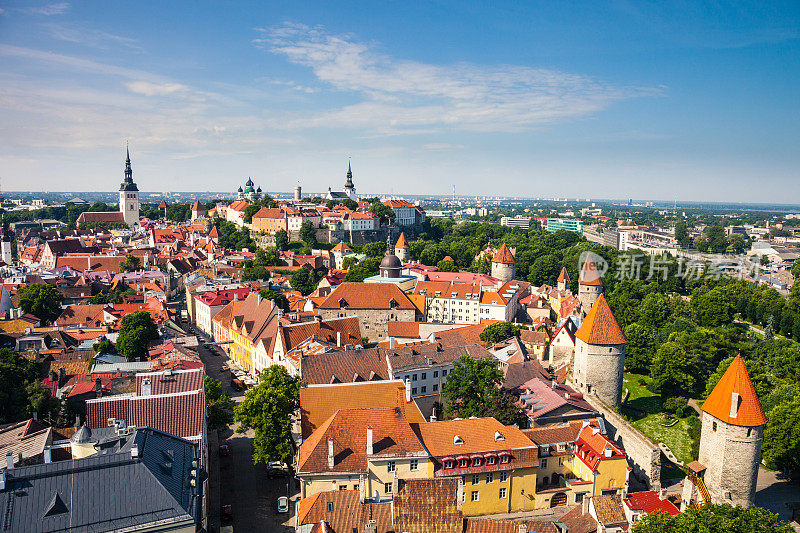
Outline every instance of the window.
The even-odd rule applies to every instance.
[[[422,372],[424,373],[421,373],[421,378],[420,378],[421,380],[425,380],[427,376],[426,372]]]
[[[575,503],[580,503],[583,501],[584,497],[584,493],[576,493],[575,496]]]
[[[486,483],[492,483],[494,479],[494,474],[490,472],[486,474]]]
[[[480,478],[479,474],[474,474],[472,477],[472,484],[475,485],[479,484],[480,480]]]
[[[434,371],[433,373],[433,377],[436,378],[438,377],[438,373],[440,373],[438,371]]]
[[[471,494],[471,501],[474,502],[475,502],[479,501],[479,492],[477,491],[472,491]]]
[[[565,458],[563,457],[559,457],[559,466],[563,466],[565,461]]]
[[[417,374],[413,374],[412,377],[412,381],[417,381],[418,376]]]
[[[347,490],[347,485],[340,485],[339,488],[340,492],[341,491]]]
[[[505,472],[501,472],[499,481],[502,482],[506,482],[508,477],[508,474]]]
[[[390,472],[395,472],[396,470],[396,462],[394,461],[389,461],[387,464],[387,471]]]
[[[392,483],[385,483],[384,486],[384,492],[387,494],[391,494],[392,492]]]
[[[750,437],[751,436],[752,428],[748,428],[747,431],[747,437]]]
[[[499,499],[505,499],[507,495],[507,489],[504,487],[499,489]]]
[[[444,468],[448,469],[453,467],[454,466],[453,461],[449,460],[448,460],[444,462]]]
[[[473,467],[482,465],[482,459],[480,458],[474,458],[472,461],[472,465]]]
[[[463,468],[466,467],[467,467],[468,463],[467,459],[460,459],[459,462],[459,467]]]
[[[333,512],[333,502],[327,502],[327,511],[329,512]]]
[[[508,455],[504,455],[500,457],[500,463],[508,463],[509,461],[509,457]]]
[[[716,432],[717,428],[717,423],[715,422],[713,422],[712,427],[712,431]]]
[[[540,463],[540,467],[542,468],[546,468],[547,466],[547,459],[545,458],[546,459],[541,459]]]
[[[426,393],[427,388],[426,386],[422,386],[421,389],[421,393]]]
[[[433,389],[431,389],[435,392],[438,391],[438,384],[433,384]]]
[[[494,465],[496,462],[496,458],[494,457],[488,457],[487,460],[487,465]]]
[[[447,375],[448,371],[449,370],[445,369],[443,370],[442,371],[442,377],[445,377]]]
[[[417,471],[418,469],[418,460],[416,459],[414,459],[410,461],[409,465],[409,469],[412,471]]]
[[[412,388],[412,394],[417,394],[417,388]]]

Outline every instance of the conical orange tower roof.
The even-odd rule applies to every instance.
[[[219,237],[219,233],[216,227],[217,226],[214,226],[209,234],[209,237],[213,238],[217,238]]]
[[[197,199],[194,204],[191,206],[191,210],[197,211],[204,210],[204,208]]]
[[[576,336],[588,344],[597,345],[615,345],[627,343],[627,341],[604,296],[601,294],[596,301],[584,320],[581,326],[576,332]]]
[[[498,263],[511,264],[515,262],[514,256],[511,251],[504,242],[492,259],[492,262]]]
[[[163,209],[167,207],[167,206],[166,202],[162,199],[162,200],[158,206],[158,209]]]
[[[404,233],[401,232],[401,233],[395,245],[395,249],[409,249],[410,247],[405,237]]]
[[[587,257],[579,274],[579,284],[586,285],[602,286],[603,284],[598,270],[594,261],[591,257]]]
[[[570,279],[565,267],[562,267],[562,269],[558,277],[557,282],[564,282],[569,283]]]
[[[764,425],[766,421],[766,417],[746,368],[744,361],[738,354],[702,406],[702,410],[723,421],[732,425],[753,427]]]

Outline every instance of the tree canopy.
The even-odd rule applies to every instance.
[[[236,430],[241,433],[251,428],[255,433],[253,444],[253,464],[280,461],[291,465],[293,455],[292,432],[294,412],[299,408],[299,392],[300,382],[299,378],[290,376],[283,366],[272,365],[259,375],[259,383],[245,394],[244,400],[234,409],[235,422],[239,425]]]
[[[143,360],[147,355],[149,342],[159,337],[157,328],[149,312],[145,311],[136,311],[126,315],[120,321],[118,338],[116,345],[118,352],[125,357],[129,361]]]
[[[231,400],[230,396],[223,388],[220,382],[209,376],[204,376],[204,387],[207,410],[207,418],[208,428],[212,430],[222,430],[226,428],[234,422],[234,412],[235,402]]]
[[[515,406],[513,397],[502,392],[499,387],[503,380],[503,373],[498,369],[496,361],[492,358],[478,359],[465,355],[454,362],[454,368],[447,376],[443,391],[447,400],[446,411],[447,418],[494,417],[504,424],[519,424],[525,421],[525,416],[520,409]]]
[[[42,323],[46,325],[51,323],[60,316],[63,297],[55,287],[42,283],[34,283],[21,288],[18,293],[19,304],[25,313],[30,313],[41,319]]]
[[[763,533],[790,533],[794,530],[784,523],[780,522],[776,515],[765,509],[754,506],[748,508],[736,507],[727,504],[723,505],[711,504],[697,508],[689,508],[683,513],[673,516],[660,511],[648,514],[634,524],[633,533],[710,533],[715,532],[738,533],[749,533],[757,531]]]

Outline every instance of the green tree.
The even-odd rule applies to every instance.
[[[116,354],[117,352],[115,345],[108,339],[104,339],[101,341],[93,344],[93,349],[96,354]]]
[[[26,286],[19,290],[18,294],[19,300],[19,304],[25,313],[30,313],[41,319],[42,323],[46,325],[51,323],[61,315],[61,303],[63,298],[56,288],[44,283],[35,283]]]
[[[448,374],[444,387],[444,393],[447,400],[447,417],[452,418],[461,418],[494,416],[504,423],[517,423],[523,416],[513,403],[509,404],[509,398],[502,396],[499,387],[503,380],[503,373],[498,368],[496,362],[493,358],[476,359],[465,355],[454,362],[453,370]]]
[[[521,327],[508,322],[496,322],[485,327],[480,335],[480,339],[485,342],[487,346],[489,346],[513,336],[518,336],[521,329]]]
[[[125,272],[133,272],[141,269],[141,259],[137,256],[131,254],[127,254],[124,261],[120,264],[120,268]]]
[[[349,255],[351,256],[344,257],[342,261],[342,267],[344,270],[348,270],[359,262],[355,255]]]
[[[691,244],[691,240],[689,236],[687,226],[685,222],[680,221],[675,224],[675,237],[680,246],[684,248],[688,248]]]
[[[233,411],[238,433],[250,429],[254,430],[253,451],[253,464],[280,461],[291,466],[293,454],[292,431],[295,411],[299,408],[299,392],[300,382],[299,378],[290,376],[283,366],[274,365],[269,367],[259,375],[259,383],[245,394],[244,400]]]
[[[275,233],[275,238],[276,246],[277,250],[281,251],[285,251],[288,249],[289,241],[288,235],[287,231],[283,230],[279,230],[279,231]]]
[[[458,268],[453,261],[446,260],[442,260],[437,263],[437,267],[439,271],[444,272],[457,272]]]
[[[209,429],[218,431],[225,429],[234,422],[234,411],[235,403],[224,389],[219,381],[214,379],[209,376],[205,376],[204,381],[204,387],[207,410],[207,424]]]
[[[732,303],[729,295],[725,293],[720,287],[705,291],[697,290],[692,294],[691,305],[695,314],[695,321],[702,326],[715,327],[728,324],[732,321],[735,310]]]
[[[725,252],[728,246],[728,242],[725,236],[725,231],[723,227],[719,225],[713,225],[706,227],[705,233],[708,243],[709,249],[712,253],[716,253],[720,254]]]
[[[624,329],[624,333],[627,340],[625,359],[625,364],[626,370],[633,372],[646,372],[650,367],[656,349],[653,330],[637,322],[629,325]]]
[[[145,311],[137,311],[123,316],[120,322],[118,339],[116,345],[118,352],[125,357],[129,361],[143,360],[147,355],[149,342],[158,338],[158,330],[149,312]]]
[[[529,273],[527,277],[528,281],[537,286],[546,284],[554,286],[562,266],[556,255],[552,254],[548,254],[539,257],[535,259],[529,269]]]
[[[791,401],[780,404],[770,411],[764,433],[762,454],[765,464],[770,468],[779,470],[794,477],[800,476],[800,397],[795,397]]]
[[[300,238],[308,247],[313,248],[317,245],[316,232],[312,223],[308,221],[302,223],[299,234]]]
[[[262,289],[259,293],[262,298],[268,300],[273,300],[277,306],[285,312],[289,312],[289,301],[283,293],[274,290]]]
[[[28,402],[27,410],[32,416],[35,412],[39,419],[45,420],[52,424],[56,423],[62,408],[62,402],[58,399],[53,397],[49,388],[45,386],[42,381],[28,381],[24,387]]]
[[[300,267],[292,276],[290,280],[290,285],[296,290],[300,291],[302,295],[306,296],[315,290],[318,282],[314,273],[305,268]]]
[[[634,524],[633,533],[749,533],[755,532],[764,533],[792,533],[794,529],[779,521],[777,515],[765,509],[755,506],[745,508],[738,506],[709,504],[698,508],[689,507],[685,512],[674,516],[658,511],[646,515]]]
[[[31,384],[39,382],[41,367],[39,363],[28,360],[12,349],[2,348],[0,352],[0,423],[3,424],[20,421],[30,416],[30,402],[26,387]]]
[[[684,396],[691,397],[698,385],[698,378],[693,359],[678,342],[667,342],[660,346],[654,357],[650,372],[655,387],[665,396]]]
[[[393,209],[376,200],[371,206],[369,211],[379,217],[380,217],[380,224],[389,224],[395,220],[395,213]]]

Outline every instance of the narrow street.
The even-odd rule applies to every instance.
[[[220,510],[223,505],[232,505],[232,522],[221,525],[232,525],[234,532],[291,532],[294,518],[294,501],[290,505],[290,513],[277,515],[277,497],[287,494],[288,477],[268,478],[265,464],[253,465],[252,458],[253,432],[235,433],[235,426],[231,426],[217,437],[216,432],[209,433],[209,532],[218,532],[220,527]],[[244,397],[244,392],[236,392],[230,386],[230,372],[221,370],[228,359],[223,349],[217,346],[205,347],[202,343],[212,340],[190,325],[189,330],[198,336],[201,343],[197,351],[206,368],[207,375],[221,382],[225,389],[238,404]],[[230,456],[219,456],[219,446],[226,442],[230,447]],[[293,490],[293,496],[296,501],[297,491]],[[291,488],[295,490],[295,483],[291,483]]]

